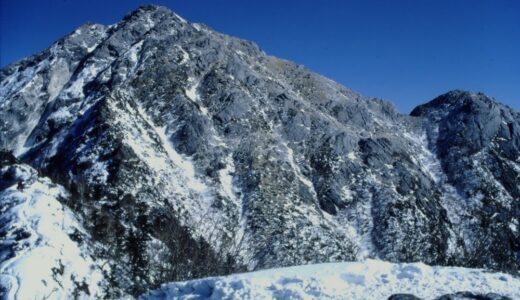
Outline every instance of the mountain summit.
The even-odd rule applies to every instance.
[[[32,290],[41,295],[112,297],[141,294],[166,282],[266,268],[375,258],[396,262],[422,261],[429,264],[487,268],[508,271],[518,270],[520,245],[520,114],[482,94],[453,91],[415,109],[410,116],[401,114],[387,101],[368,98],[293,63],[267,55],[253,43],[221,34],[203,25],[189,23],[165,7],[145,5],[113,25],[86,24],[38,54],[0,70],[0,145],[2,149],[0,193],[2,217],[0,281],[3,290],[21,298]],[[38,273],[27,273],[38,260],[45,261]],[[23,179],[26,188],[17,190],[16,183]]]

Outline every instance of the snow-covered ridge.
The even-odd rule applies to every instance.
[[[103,297],[102,288],[104,277],[100,264],[92,259],[88,244],[88,235],[70,209],[61,204],[57,199],[68,197],[67,192],[60,186],[54,184],[47,178],[36,178],[36,170],[24,165],[16,165],[9,167],[4,167],[0,173],[4,179],[7,172],[13,177],[13,183],[24,178],[26,187],[22,190],[18,190],[16,184],[0,192],[0,202],[2,214],[0,218],[2,236],[0,240],[1,253],[0,274],[0,291],[6,291],[5,299],[68,299],[76,297]]]
[[[480,269],[474,269],[451,267],[433,267],[421,263],[397,264],[375,260],[367,260],[362,262],[333,263],[301,266],[275,269],[232,275],[224,277],[215,277],[176,283],[165,284],[159,289],[143,295],[141,299],[155,300],[160,299],[386,299],[391,295],[404,293],[411,294],[424,299],[433,299],[437,297],[462,291],[467,291],[477,294],[495,293],[515,299],[520,298],[520,279],[504,273],[488,273]]]

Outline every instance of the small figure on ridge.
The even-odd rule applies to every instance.
[[[25,187],[24,181],[23,180],[19,180],[18,182],[17,189],[18,191],[23,192],[23,191]]]

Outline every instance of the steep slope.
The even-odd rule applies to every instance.
[[[86,232],[81,223],[68,208],[60,202],[67,202],[69,195],[62,187],[52,184],[48,178],[38,178],[35,170],[25,165],[12,164],[1,168],[0,173],[3,183],[14,184],[0,192],[1,207],[0,228],[2,235],[0,242],[0,282],[2,297],[6,299],[71,298],[88,296],[98,298],[104,296],[108,284],[103,273],[109,270],[103,267],[99,258],[92,257],[94,253],[88,232]],[[25,188],[21,191],[16,189],[15,183],[20,180],[25,180]]]
[[[484,110],[446,110],[435,101],[414,111],[413,116],[400,115],[387,101],[369,99],[297,65],[266,55],[255,44],[220,34],[203,25],[189,23],[162,6],[144,6],[112,26],[86,24],[39,54],[0,70],[0,145],[71,192],[67,204],[90,236],[96,256],[106,260],[110,296],[141,293],[164,282],[233,272],[311,263],[353,260],[369,257],[395,261],[422,261],[432,264],[450,264],[518,270],[518,177],[520,173],[518,162],[518,114],[494,102],[495,110],[507,112],[492,117],[508,129],[508,142],[489,139],[483,123],[455,124],[448,130],[468,133],[463,144],[450,133],[440,139],[435,126],[469,115],[480,118],[489,114]],[[457,150],[477,137],[473,132],[485,132],[478,145],[502,154],[474,159],[473,176],[460,177],[451,162],[461,163],[466,152]],[[444,94],[447,102],[467,94]],[[488,183],[497,189],[479,195]],[[490,237],[478,243],[480,235]],[[475,192],[464,196],[463,191]]]
[[[463,239],[464,247],[469,253],[465,258],[464,265],[514,270],[518,270],[520,254],[520,234],[518,230],[520,205],[520,114],[480,93],[471,93],[459,91],[454,91],[441,96],[426,104],[418,107],[412,111],[412,116],[420,116],[425,118],[424,126],[428,132],[429,143],[437,154],[440,166],[444,172],[442,180],[450,186],[443,191],[442,201],[447,210],[450,221]]]

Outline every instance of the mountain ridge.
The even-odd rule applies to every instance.
[[[453,91],[413,110],[411,117],[400,113],[387,101],[365,97],[303,67],[265,54],[253,43],[223,35],[199,24],[191,24],[164,7],[146,6],[132,12],[115,25],[84,25],[40,54],[4,68],[0,73],[0,146],[16,154],[17,158],[69,192],[65,205],[73,211],[92,238],[88,243],[99,245],[87,255],[105,261],[110,271],[105,275],[106,297],[138,295],[165,282],[240,271],[304,264],[377,258],[397,262],[422,261],[426,263],[518,271],[520,247],[518,227],[520,157],[515,157],[520,147],[518,113],[480,94]],[[13,181],[21,165],[8,163],[1,168]]]

